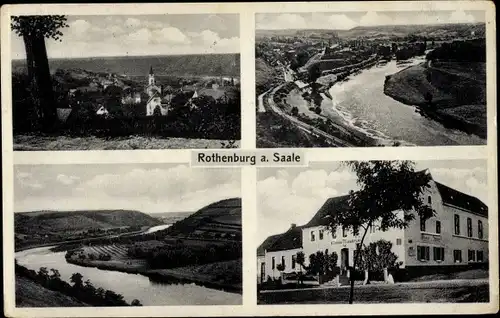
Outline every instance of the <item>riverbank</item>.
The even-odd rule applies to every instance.
[[[430,67],[425,62],[404,69],[392,75],[387,75],[384,85],[384,94],[406,105],[416,106],[420,114],[443,124],[447,128],[455,129],[487,139],[487,121],[485,99],[485,84],[472,76],[466,76],[463,71],[459,74],[450,71],[450,66],[445,70],[440,68]]]
[[[242,290],[241,276],[240,274],[239,283],[234,275],[239,270],[241,274],[242,266],[241,259],[237,260],[190,266],[168,269],[149,269],[143,260],[135,260],[131,259],[126,261],[118,260],[105,261],[84,259],[84,260],[74,257],[65,259],[70,264],[86,267],[92,267],[104,270],[108,270],[122,272],[132,274],[138,274],[149,277],[157,281],[172,283],[191,283],[208,288],[241,294]]]

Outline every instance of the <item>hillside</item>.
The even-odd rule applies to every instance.
[[[57,291],[50,290],[26,278],[16,275],[15,278],[16,307],[85,307],[89,305],[69,296]]]
[[[229,239],[241,240],[241,198],[233,198],[216,202],[204,207],[183,220],[177,222],[161,233],[170,236],[177,236],[212,237],[223,237]]]
[[[465,37],[470,36],[473,31],[476,37],[485,37],[485,23],[465,23],[463,24],[446,24],[424,25],[397,25],[375,26],[360,26],[347,30],[334,30],[322,29],[297,30],[293,29],[283,30],[256,30],[256,39],[264,37],[279,36],[288,37],[299,36],[322,38],[329,38],[337,36],[341,38],[349,38],[366,37],[370,38],[403,37],[410,35],[414,35],[428,37],[440,37],[444,36]]]
[[[208,75],[217,76],[221,75],[230,76],[240,76],[240,61],[239,54],[200,54],[198,55],[181,55],[159,56],[132,56],[110,57],[79,58],[71,59],[49,59],[49,65],[52,72],[58,69],[73,69],[77,68],[95,72],[109,72],[131,76],[136,75],[146,75],[151,66],[157,75],[192,75],[199,76]],[[15,60],[11,63],[13,72],[20,72],[26,68],[26,62],[23,60]]]
[[[194,213],[195,212],[165,212],[163,213],[151,213],[150,216],[157,219],[166,224],[172,224],[176,222],[180,221],[188,217]]]
[[[82,231],[92,229],[106,229],[124,227],[132,227],[153,226],[161,224],[160,221],[144,213],[138,211],[122,210],[97,210],[93,211],[42,211],[15,213],[15,232],[24,234],[33,233],[41,234],[68,231]]]

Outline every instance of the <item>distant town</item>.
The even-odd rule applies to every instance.
[[[416,106],[425,119],[414,125],[427,125],[427,118],[442,123],[444,131],[449,128],[466,132],[462,143],[482,143],[475,136],[468,140],[467,133],[486,138],[485,97],[485,24],[451,24],[447,25],[357,27],[347,31],[327,30],[256,30],[256,78],[258,147],[272,147],[303,146],[307,147],[384,146],[407,144],[425,145],[433,141],[427,140],[413,140],[403,132],[390,131],[386,123],[370,123],[359,115],[371,105],[359,104],[366,100],[343,101],[334,93],[347,81],[355,81],[356,97],[369,87],[359,83],[358,79],[376,76],[360,75],[365,70],[379,73],[376,84],[380,100],[375,96],[366,95],[367,104],[376,100],[380,104],[403,104]],[[470,91],[468,101],[456,90],[463,86]],[[347,103],[356,103],[359,113],[353,114]],[[474,110],[465,110],[458,106],[473,104]],[[472,117],[464,117],[466,112],[476,114]],[[443,140],[444,145],[457,141]],[[415,82],[423,82],[419,87],[414,87]]]

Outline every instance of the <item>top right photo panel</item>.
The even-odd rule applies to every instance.
[[[257,148],[326,147],[426,146],[487,145],[486,72],[486,38],[485,11],[476,11],[412,11],[277,13],[258,13],[255,18],[256,118]]]

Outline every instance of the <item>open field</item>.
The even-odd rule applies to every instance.
[[[180,149],[187,148],[191,149],[220,148],[224,147],[223,145],[229,142],[225,140],[200,139],[180,138],[160,138],[136,136],[117,138],[81,137],[53,136],[45,136],[21,134],[22,135],[14,135],[14,151],[33,151],[42,150],[46,151],[55,150],[123,150],[146,149]],[[240,142],[239,140],[234,143],[233,147],[239,147]]]
[[[24,277],[16,276],[15,279],[16,307],[84,307],[90,306],[72,297],[63,294],[59,292],[50,290]]]
[[[447,280],[427,282],[409,283],[403,283],[392,285],[368,285],[355,287],[354,294],[354,303],[435,303],[454,302],[458,303],[469,302],[489,302],[489,287],[488,280],[482,279],[475,280]],[[349,286],[344,287],[322,288],[313,288],[296,290],[274,291],[261,292],[258,296],[258,304],[286,304],[290,303],[297,304],[317,304],[348,303],[349,295]]]

